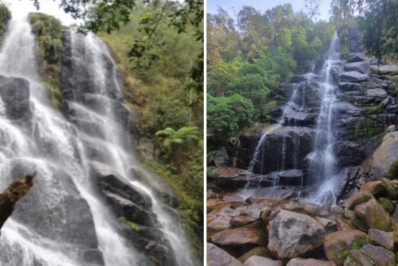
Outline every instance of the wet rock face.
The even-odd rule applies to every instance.
[[[152,257],[155,257],[154,261],[156,265],[163,262],[171,265],[175,263],[175,257],[168,251],[172,249],[160,230],[160,226],[154,213],[150,212],[152,203],[150,197],[143,191],[141,191],[130,184],[110,167],[106,165],[98,163],[92,163],[92,167],[93,175],[98,184],[99,191],[110,206],[114,214],[125,223],[122,227],[123,235],[130,239],[132,244]],[[132,228],[128,226],[128,222],[133,222],[137,228]]]
[[[259,159],[253,170],[254,173],[265,174],[283,169],[303,169],[305,165],[304,158],[312,151],[312,141],[314,136],[314,132],[312,129],[303,127],[285,127],[278,131],[268,134],[261,148],[264,152],[259,155]],[[247,169],[249,165],[261,136],[241,136],[240,141],[241,144],[239,149],[238,164],[239,168]]]
[[[269,238],[268,249],[274,253],[279,258],[291,258],[299,256],[315,249],[322,245],[325,232],[324,228],[315,220],[307,215],[282,210],[277,212],[268,225]]]
[[[30,93],[29,88],[30,86],[28,81],[22,78],[8,78],[0,76],[0,93],[1,99],[4,104],[5,113],[8,119],[13,120],[18,123],[22,124],[29,122],[31,117],[30,106]]]

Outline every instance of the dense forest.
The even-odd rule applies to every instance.
[[[263,14],[251,7],[244,7],[238,14],[236,19],[231,18],[225,10],[220,9],[218,14],[209,14],[207,23],[208,45],[208,77],[208,99],[207,114],[209,151],[224,144],[243,129],[256,123],[264,123],[269,121],[269,110],[286,101],[283,84],[289,80],[295,73],[304,73],[310,68],[311,62],[327,49],[331,39],[335,32],[333,24],[325,21],[314,22],[308,13],[294,12],[290,4],[277,6]]]
[[[183,3],[168,1],[119,1],[100,4],[87,12],[80,8],[82,4],[91,4],[87,1],[60,1],[61,7],[75,18],[84,18],[85,23],[76,29],[85,34],[91,31],[95,32],[107,45],[117,65],[123,85],[123,102],[131,111],[129,126],[133,147],[146,169],[158,175],[171,186],[176,196],[176,202],[165,197],[164,202],[179,210],[182,218],[182,226],[185,230],[192,245],[196,258],[201,258],[203,253],[203,84],[203,1],[187,1]],[[61,80],[61,66],[66,45],[65,35],[66,27],[54,17],[40,13],[34,13],[29,16],[32,31],[37,41],[36,54],[38,61],[38,68],[41,79],[50,92],[52,105],[61,113],[66,109]],[[11,16],[5,5],[0,5],[0,41],[7,28],[7,23]],[[44,2],[34,1],[39,11]],[[137,225],[130,221],[122,219],[137,230]]]

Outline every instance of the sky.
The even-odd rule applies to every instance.
[[[221,7],[227,11],[232,18],[235,18],[240,9],[244,6],[249,6],[253,7],[258,10],[262,13],[267,10],[277,5],[288,3],[292,3],[291,4],[293,8],[296,12],[303,10],[305,5],[305,0],[207,0],[207,12],[213,14],[217,12],[218,7]],[[331,0],[320,0],[320,11],[321,15],[317,18],[327,20],[329,19],[329,9]]]
[[[53,16],[57,18],[65,25],[76,24],[76,21],[69,15],[65,14],[63,10],[59,8],[59,1],[49,0],[40,0],[40,10],[37,10],[34,6],[32,0],[2,0],[10,9],[13,15],[22,15],[31,12],[40,12],[48,14]]]

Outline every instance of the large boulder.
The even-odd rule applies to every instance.
[[[280,210],[273,216],[268,225],[269,238],[268,249],[274,253],[279,258],[290,258],[299,256],[315,249],[322,245],[325,234],[325,229],[314,219],[306,215],[283,210]]]
[[[375,150],[368,162],[370,170],[370,174],[374,179],[378,179],[388,174],[391,166],[398,158],[398,132],[388,132],[384,137],[382,142],[379,147]]]
[[[0,93],[1,99],[4,105],[6,115],[8,119],[13,120],[18,120],[22,123],[23,122],[27,122],[31,116],[30,107],[30,82],[22,78],[17,78],[13,77],[7,78],[0,76]]]
[[[297,258],[293,258],[295,259],[291,259],[286,266],[333,266],[334,264],[334,263],[327,261],[320,260],[314,259],[309,259]]]
[[[346,71],[348,72],[343,72],[340,77],[340,82],[345,82],[356,83],[363,82],[368,80],[368,76],[367,74],[363,74],[359,72],[355,71]]]
[[[227,252],[213,244],[209,243],[207,243],[207,265],[210,266],[242,266],[242,263],[227,253]]]
[[[356,226],[364,230],[368,228],[372,228],[381,230],[386,231],[390,231],[391,227],[390,218],[389,214],[376,200],[372,199],[365,203],[360,204],[355,207],[355,212],[356,216],[353,222]]]
[[[344,71],[355,71],[359,72],[363,74],[368,74],[370,70],[369,69],[369,63],[365,61],[360,61],[362,62],[355,62],[349,63],[344,65]]]
[[[246,226],[248,227],[243,227],[232,229],[227,229],[213,235],[211,239],[216,244],[224,246],[233,246],[249,244],[264,245],[266,242],[265,231],[261,227],[257,226]]]
[[[333,262],[337,265],[343,265],[345,259],[341,256],[342,252],[343,252],[352,248],[352,244],[356,237],[363,237],[367,234],[357,230],[350,231],[338,231],[330,234],[326,236],[324,243],[324,250],[328,260]]]
[[[387,232],[371,228],[373,229],[370,229],[368,233],[369,233],[370,240],[375,244],[379,246],[381,246],[389,250],[393,250],[394,246],[393,232]]]
[[[238,167],[244,169],[248,168],[253,157],[255,151],[263,134],[267,134],[260,145],[259,150],[264,152],[257,153],[257,160],[253,168],[253,172],[259,174],[265,174],[285,168],[286,169],[305,169],[305,158],[312,150],[312,144],[315,131],[313,129],[306,127],[284,127],[272,126],[264,129],[264,131],[259,134],[254,134],[250,132],[246,132],[240,137],[240,141]]]
[[[7,162],[2,169],[7,169],[7,172],[1,172],[2,177],[6,184],[10,183],[14,178],[36,171],[37,175],[35,179],[35,184],[26,196],[18,202],[18,206],[13,213],[12,218],[17,222],[23,225],[30,230],[33,235],[59,243],[59,247],[64,249],[67,254],[72,257],[77,257],[81,260],[83,264],[98,263],[98,265],[103,265],[102,253],[98,248],[97,235],[91,210],[86,200],[83,198],[69,173],[44,162],[31,159],[14,159]],[[89,253],[96,253],[95,258],[89,256],[85,256]]]
[[[373,65],[369,67],[371,68],[370,69],[373,74],[384,75],[394,75],[398,74],[398,67],[395,65]]]
[[[389,266],[394,266],[395,264],[395,257],[394,253],[384,248],[367,244],[362,247],[358,250],[353,250],[349,253],[351,258],[358,262],[362,265],[366,265]]]
[[[265,265],[270,266],[283,266],[283,265],[282,261],[278,261],[263,257],[259,256],[253,256],[246,260],[245,263],[242,265],[247,266],[261,266]]]

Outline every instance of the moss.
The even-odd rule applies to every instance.
[[[133,222],[126,219],[126,218],[122,216],[123,217],[119,217],[119,221],[120,221],[126,224],[131,228],[136,231],[140,231],[141,229],[139,225]]]
[[[381,111],[381,109],[379,105],[375,105],[377,106],[366,106],[364,107],[368,115],[369,114],[373,114],[380,113]]]
[[[367,235],[365,236],[355,236],[353,241],[352,244],[352,249],[354,250],[358,250],[363,246],[371,243],[370,237]]]
[[[61,104],[61,95],[59,75],[59,66],[64,45],[64,28],[59,20],[51,16],[40,13],[32,13],[30,16],[30,22],[32,26],[32,31],[36,37],[37,41],[37,53],[39,65],[39,72],[43,81],[51,92],[53,106],[59,109]]]
[[[377,124],[374,120],[376,119],[363,118],[359,118],[361,119],[358,119],[355,125],[355,136],[357,139],[362,138],[366,138],[375,136],[383,132],[384,132],[384,125],[381,125]]]
[[[387,177],[391,179],[394,179],[398,177],[398,159],[396,160],[392,163],[388,172]]]
[[[7,27],[7,25],[11,17],[11,14],[7,7],[3,4],[0,3],[0,42],[2,39],[3,35],[6,31]]]
[[[382,197],[378,199],[379,204],[389,213],[390,213],[390,214],[394,212],[394,207],[393,203],[389,200],[386,198]]]

